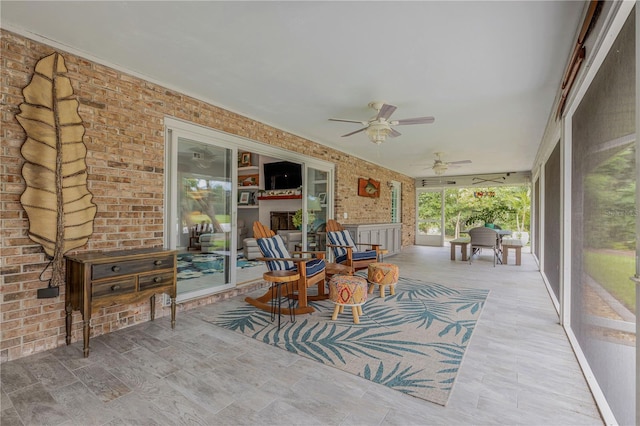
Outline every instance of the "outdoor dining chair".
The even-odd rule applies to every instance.
[[[469,258],[469,263],[472,263],[473,256],[483,248],[491,249],[493,254],[493,266],[495,267],[499,254],[499,237],[497,231],[493,229],[485,227],[477,227],[469,230],[471,251]]]

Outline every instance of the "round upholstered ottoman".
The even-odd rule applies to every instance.
[[[362,315],[362,305],[367,301],[367,282],[364,278],[356,276],[340,275],[334,275],[329,282],[329,298],[336,305],[333,313],[332,320],[336,320],[339,313],[343,312],[345,306],[352,306],[353,319],[355,324],[359,324],[359,315]]]
[[[379,285],[380,291],[380,297],[385,298],[385,286],[389,285],[390,291],[390,295],[395,295],[395,286],[397,283],[399,275],[399,269],[397,265],[386,263],[376,262],[368,265],[368,276],[367,280],[371,285],[369,289],[369,293],[373,293],[374,287],[375,285]]]

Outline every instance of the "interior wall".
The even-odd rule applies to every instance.
[[[87,147],[88,185],[98,209],[93,233],[87,245],[78,251],[110,250],[162,246],[164,241],[164,117],[169,116],[334,163],[336,167],[335,217],[348,213],[347,223],[378,223],[390,221],[391,193],[386,183],[394,180],[402,183],[402,245],[413,244],[415,215],[414,180],[408,177],[190,97],[66,52],[59,51],[64,57],[75,95],[80,103],[79,112],[86,130],[84,141]],[[1,167],[2,213],[1,217],[2,257],[0,268],[1,312],[0,362],[14,359],[64,344],[64,287],[56,299],[36,299],[37,289],[47,285],[37,278],[47,263],[42,248],[27,237],[28,218],[19,201],[25,185],[21,175],[23,160],[19,150],[25,140],[25,133],[15,118],[24,99],[21,91],[30,81],[36,62],[56,50],[42,43],[2,30],[1,34],[2,158]],[[149,303],[103,308],[92,316],[92,335],[99,335],[149,319]],[[357,197],[357,181],[358,177],[373,178],[382,182],[380,199]],[[77,311],[73,315],[73,342],[81,338],[81,315]],[[156,316],[168,315],[167,309],[156,304]],[[188,309],[191,305],[183,304],[178,309]]]

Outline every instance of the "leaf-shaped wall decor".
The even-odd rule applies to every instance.
[[[42,245],[46,253],[53,258],[51,285],[56,286],[64,282],[63,265],[65,252],[85,245],[93,231],[93,221],[97,210],[87,186],[86,147],[83,142],[84,128],[78,109],[79,104],[74,95],[63,57],[56,52],[38,61],[31,81],[23,90],[25,102],[20,105],[21,112],[15,117],[28,135],[21,149],[25,162],[21,171],[27,187],[21,196],[21,202],[29,218],[29,238]]]

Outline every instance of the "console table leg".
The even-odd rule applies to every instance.
[[[153,294],[150,298],[150,318],[152,322],[155,318],[155,294]]]
[[[175,296],[171,298],[171,326],[173,330],[175,328],[175,324],[176,306],[176,298]]]
[[[83,354],[85,358],[89,356],[89,350],[90,330],[90,319],[85,321],[83,317]]]
[[[65,308],[66,315],[65,318],[66,340],[66,344],[70,346],[71,340],[72,318],[72,308],[71,304],[67,304]]]

